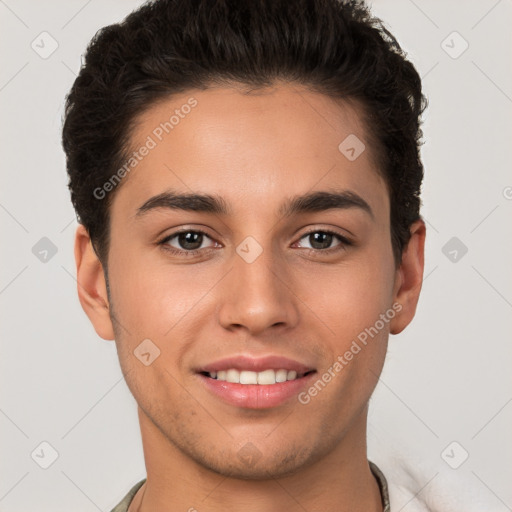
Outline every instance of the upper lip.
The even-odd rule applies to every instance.
[[[198,369],[199,373],[205,372],[208,373],[231,369],[259,372],[269,369],[276,369],[294,370],[299,374],[303,374],[313,370],[314,368],[297,361],[282,356],[272,355],[261,357],[255,357],[244,355],[239,355],[221,359],[203,366]]]

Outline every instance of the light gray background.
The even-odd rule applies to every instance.
[[[389,479],[400,478],[401,467],[411,476],[411,489],[421,497],[466,493],[488,504],[480,510],[511,511],[512,409],[511,365],[512,251],[511,223],[512,201],[511,147],[512,139],[512,2],[508,0],[449,1],[375,0],[373,10],[395,34],[419,70],[430,105],[425,117],[423,215],[428,224],[425,281],[416,318],[403,334],[392,336],[384,373],[370,404],[369,457],[380,465]],[[79,304],[76,291],[73,239],[76,223],[66,184],[65,161],[60,141],[63,100],[75,77],[88,41],[100,27],[120,20],[142,2],[133,0],[80,0],[56,1],[0,0],[0,65],[1,165],[0,213],[2,260],[0,267],[1,351],[0,425],[1,440],[0,510],[5,512],[50,511],[109,511],[145,472],[135,403],[122,378],[114,343],[98,338]],[[51,240],[58,252],[44,263],[31,250],[43,236]],[[47,31],[59,44],[55,52],[44,59],[31,47],[32,41],[49,51],[52,42],[40,33]],[[455,236],[469,251],[454,262],[453,247],[442,248]],[[393,509],[407,511],[415,504],[405,494],[394,501]],[[48,442],[59,456],[47,470],[39,466],[51,461],[51,449],[41,442]],[[466,450],[470,457],[457,469],[451,469],[463,459]],[[465,41],[470,45],[459,57]]]

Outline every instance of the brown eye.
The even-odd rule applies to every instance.
[[[312,248],[317,249],[326,249],[330,247],[333,240],[334,236],[330,233],[320,231],[308,235],[310,244],[311,244]]]
[[[213,247],[213,244],[207,245],[203,245],[206,240],[209,240],[213,242],[207,234],[201,231],[195,230],[183,230],[170,235],[160,242],[161,245],[165,246],[170,250],[183,253],[191,253],[207,248]]]
[[[316,250],[326,252],[329,250],[335,250],[338,248],[343,248],[352,243],[344,237],[336,233],[325,230],[315,230],[317,231],[312,231],[304,235],[300,240],[307,240],[309,247],[304,247],[307,249]],[[301,241],[301,245],[305,244]],[[337,241],[338,243],[332,244]]]
[[[181,233],[177,235],[177,241],[180,246],[180,248],[188,250],[195,250],[200,248],[202,244],[203,238],[203,234],[196,232],[184,232],[186,233]]]

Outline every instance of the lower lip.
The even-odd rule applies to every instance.
[[[297,396],[301,390],[308,385],[315,372],[309,374],[298,379],[270,385],[247,384],[231,383],[224,381],[215,379],[199,374],[200,379],[208,389],[228,404],[243,408],[258,409],[272,408],[280,405],[292,398]]]

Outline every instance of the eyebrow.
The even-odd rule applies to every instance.
[[[288,199],[280,208],[278,212],[280,216],[287,217],[300,213],[325,211],[332,209],[358,209],[368,213],[373,220],[374,214],[369,204],[359,195],[351,191],[330,192],[324,191],[316,191]],[[190,193],[179,193],[172,191],[167,191],[150,198],[138,208],[135,216],[140,217],[155,209],[166,209],[201,212],[219,215],[230,215],[232,210],[223,198],[217,195]]]

